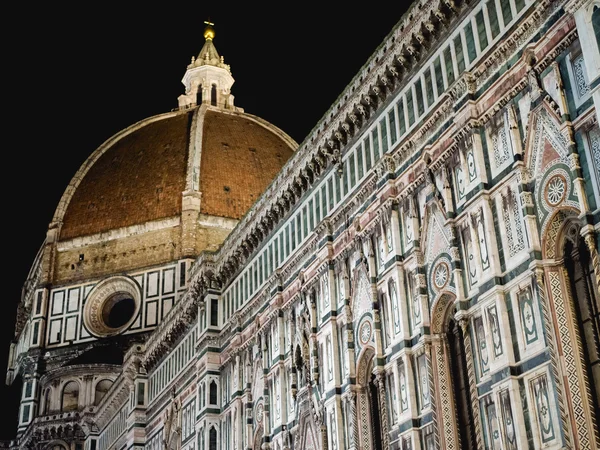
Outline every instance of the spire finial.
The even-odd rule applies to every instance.
[[[209,20],[203,22],[207,25],[204,31],[204,36],[205,40],[210,40],[214,39],[215,33],[213,28],[212,28],[215,24],[210,21],[210,17]]]

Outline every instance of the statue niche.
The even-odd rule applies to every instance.
[[[181,446],[181,432],[180,413],[181,407],[179,401],[176,396],[176,390],[174,385],[171,392],[171,402],[165,413],[163,433],[163,450],[180,450]]]

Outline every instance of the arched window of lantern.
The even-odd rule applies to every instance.
[[[202,104],[202,97],[203,93],[202,84],[199,84],[197,89],[196,98],[196,104],[198,105]]]
[[[211,87],[211,105],[213,106],[217,106],[217,86],[216,84],[212,84]]]

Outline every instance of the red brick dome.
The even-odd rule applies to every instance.
[[[112,137],[89,157],[68,186],[54,219],[62,224],[59,240],[66,240],[182,215],[182,193],[191,189],[201,192],[201,214],[236,219],[241,218],[264,191],[294,152],[297,144],[278,128],[250,114],[204,106],[199,108],[156,116],[140,122]]]

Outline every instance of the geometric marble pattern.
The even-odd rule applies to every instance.
[[[572,419],[577,424],[576,431],[579,444],[581,449],[590,447],[590,431],[587,426],[587,417],[582,396],[584,395],[581,391],[581,385],[586,386],[587,382],[582,382],[577,375],[578,371],[577,364],[578,362],[576,356],[581,354],[581,343],[579,335],[577,333],[574,340],[570,331],[569,320],[567,316],[574,314],[573,307],[570,301],[570,296],[567,292],[566,299],[563,295],[563,288],[559,272],[555,270],[548,271],[550,288],[552,295],[552,299],[555,306],[556,315],[555,319],[558,326],[558,334],[561,342],[564,361],[565,366],[564,370],[567,374],[567,389],[570,394],[571,400],[571,405],[574,417]]]

